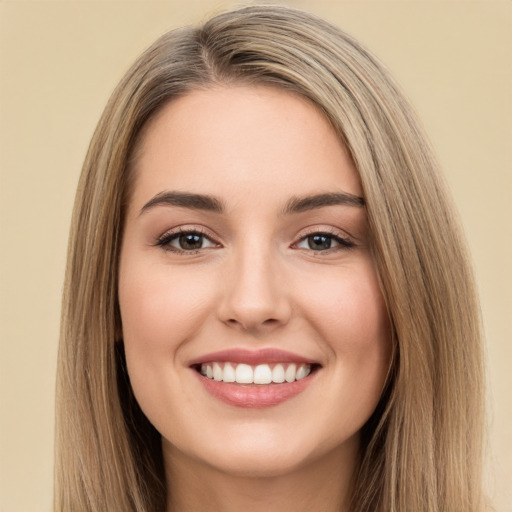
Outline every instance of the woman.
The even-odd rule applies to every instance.
[[[483,383],[479,315],[467,254],[432,153],[408,105],[387,72],[357,42],[326,22],[301,11],[275,6],[252,6],[218,16],[199,27],[176,30],[163,36],[139,58],[116,89],[100,121],[85,162],[74,211],[64,304],[58,380],[56,510],[202,510],[443,511],[484,511],[481,483]]]

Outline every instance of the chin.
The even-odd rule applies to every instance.
[[[208,439],[204,437],[196,446],[202,445],[199,450],[195,449],[193,453],[185,454],[181,451],[181,456],[195,460],[195,464],[205,467],[225,475],[242,478],[271,478],[287,476],[314,467],[317,462],[337,459],[341,455],[344,459],[348,451],[353,454],[357,454],[358,444],[358,435],[342,443],[329,443],[315,442],[315,436],[304,431],[301,436],[297,431],[276,432],[269,428],[251,429],[248,425],[241,436],[231,432],[221,439]],[[180,448],[174,446],[174,451]]]
[[[233,452],[227,457],[217,458],[212,466],[216,470],[232,476],[246,478],[274,478],[292,474],[311,463],[310,457],[296,453],[292,454],[266,448],[255,449]]]

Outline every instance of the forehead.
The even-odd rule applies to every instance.
[[[228,86],[195,91],[172,101],[162,108],[148,124],[142,136],[134,169],[135,181],[133,200],[138,203],[162,191],[171,189],[216,195],[225,198],[263,198],[304,194],[331,191],[362,195],[359,178],[348,151],[323,114],[307,100],[294,93],[267,86]]]

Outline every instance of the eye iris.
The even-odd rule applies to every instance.
[[[312,235],[307,238],[309,248],[315,250],[325,250],[331,247],[332,240],[329,236],[323,235]]]
[[[184,234],[179,237],[179,244],[181,249],[187,250],[191,250],[200,249],[202,246],[202,235],[194,234]]]

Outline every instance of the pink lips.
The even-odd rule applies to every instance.
[[[210,379],[203,376],[198,372],[194,370],[197,377],[204,388],[211,395],[232,406],[248,408],[261,408],[275,406],[284,402],[296,396],[306,389],[316,376],[316,371],[305,378],[289,383],[272,384],[264,385],[249,384],[227,383]],[[204,355],[189,362],[189,366],[194,367],[209,362],[223,362],[242,363],[255,366],[259,364],[285,363],[308,364],[315,364],[315,361],[284,351],[276,349],[265,349],[257,351],[238,349],[231,349]]]
[[[251,365],[255,365],[267,363],[291,363],[314,364],[314,360],[309,359],[284,351],[277,349],[264,349],[257,351],[253,351],[241,349],[229,349],[204,355],[189,362],[189,366],[196,365],[212,361],[223,362],[243,363]]]

